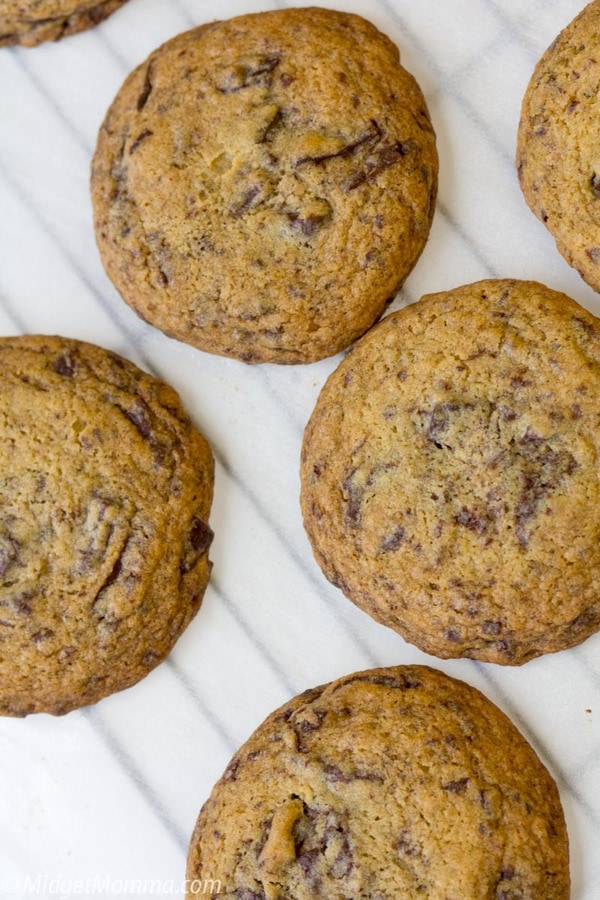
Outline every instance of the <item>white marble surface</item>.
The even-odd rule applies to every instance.
[[[517,669],[430,659],[356,609],[325,581],[314,562],[300,522],[297,468],[302,431],[323,380],[338,362],[334,359],[302,368],[254,367],[200,353],[145,325],[123,304],[103,273],[94,243],[88,189],[89,161],[102,115],[127,72],[161,42],[196,23],[277,5],[269,0],[132,0],[95,31],[32,50],[0,49],[0,333],[56,332],[100,343],[159,373],[179,390],[193,418],[212,443],[218,460],[215,504],[212,516],[214,575],[202,609],[167,662],[136,687],[59,720],[44,715],[0,722],[0,897],[138,897],[143,891],[129,880],[156,879],[153,896],[180,896],[187,841],[199,808],[236,747],[271,709],[302,689],[370,665],[425,661],[478,686],[512,717],[550,767],[560,785],[572,846],[573,899],[600,898],[600,636],[576,648]],[[564,291],[599,315],[600,300],[559,257],[550,236],[524,205],[513,165],[520,100],[536,60],[558,31],[585,5],[579,0],[322,0],[323,4],[367,15],[400,45],[404,62],[424,88],[437,133],[441,163],[439,203],[429,244],[394,307],[416,300],[423,293],[494,275],[535,278]]]

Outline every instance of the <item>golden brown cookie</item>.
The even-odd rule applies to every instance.
[[[562,31],[537,64],[523,100],[517,150],[517,164],[521,186],[527,203],[555,238],[558,250],[594,290],[600,291],[600,147],[599,143],[600,95],[600,0],[591,3]]]
[[[534,900],[566,900],[569,896],[568,838],[556,784],[526,741],[503,713],[474,688],[427,667],[409,666],[360,672],[302,694],[272,714],[237,752],[200,813],[187,858],[188,900],[192,900],[194,885],[219,881],[209,896],[242,900],[408,900],[424,897],[435,900],[530,898]]]
[[[430,296],[384,320],[354,347],[323,388],[305,433],[301,467],[303,520],[317,560],[327,577],[361,608],[424,650],[441,657],[470,657],[503,664],[519,664],[533,657],[575,645],[600,628],[600,321],[572,300],[537,283],[501,280],[481,282]]]
[[[46,41],[54,41],[93,27],[124,4],[127,0],[0,0],[0,47],[18,44],[22,46],[31,47]]]
[[[437,180],[435,139],[423,98],[415,80],[400,66],[398,49],[368,22],[358,16],[315,8],[270,11],[207,25],[182,34],[158,49],[125,81],[102,125],[92,168],[92,192],[97,240],[106,271],[125,300],[145,319],[172,336],[207,351],[251,362],[301,363],[332,355],[352,342],[378,318],[416,262],[426,240],[433,212]]]
[[[27,336],[0,339],[0,714],[17,716],[35,712],[61,714],[134,684],[162,661],[200,606],[211,568],[207,555],[212,533],[207,523],[212,498],[213,464],[210,449],[184,412],[176,392],[127,361],[99,347],[64,338]]]

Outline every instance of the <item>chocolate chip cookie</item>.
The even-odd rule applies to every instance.
[[[54,41],[93,27],[123,5],[127,0],[0,0],[0,47],[14,45],[30,47],[35,46],[45,41]]]
[[[594,290],[600,291],[600,159],[598,122],[600,118],[600,1],[588,5],[561,33],[538,62],[524,97],[518,136],[517,163],[521,186],[527,203],[555,238],[558,250]]]
[[[19,716],[34,712],[61,714],[134,684],[164,659],[199,607],[211,571],[207,555],[212,533],[207,523],[212,497],[213,465],[211,451],[184,411],[175,392],[119,356],[92,345],[62,338],[26,336],[0,339],[0,714]]]
[[[496,279],[435,294],[385,319],[356,345],[326,383],[305,432],[301,467],[303,520],[316,557],[326,576],[360,607],[422,649],[441,657],[471,657],[496,663],[519,664],[535,656],[575,645],[600,628],[600,416],[600,321],[569,298],[533,282]]]
[[[413,267],[426,241],[433,212],[437,180],[435,139],[423,97],[414,79],[400,66],[398,49],[368,22],[357,16],[315,8],[270,11],[206,25],[181,35],[159,48],[124,82],[101,128],[91,174],[96,236],[106,271],[127,303],[145,319],[172,336],[204,350],[249,362],[302,363],[335,354],[373,325]]]
[[[409,666],[365,671],[303,693],[271,715],[237,752],[201,812],[190,846],[187,875],[192,900],[192,886],[218,878],[221,887],[209,896],[242,900],[344,900],[348,898],[392,900],[427,897],[431,900],[478,898],[530,898],[565,900],[569,897],[568,837],[556,784],[527,742],[503,713],[474,688],[427,667]]]

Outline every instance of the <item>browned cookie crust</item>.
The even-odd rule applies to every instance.
[[[314,8],[266,12],[207,25],[180,35],[160,48],[125,81],[101,128],[91,174],[96,234],[106,271],[124,298],[143,318],[175,337],[207,351],[251,362],[300,363],[334,354],[360,336],[379,316],[415,263],[426,241],[433,213],[437,179],[435,139],[423,98],[415,80],[400,66],[398,49],[368,22],[356,16]]]
[[[93,345],[61,338],[30,336],[0,339],[0,715],[22,715],[40,711],[61,714],[134,684],[162,661],[198,609],[211,571],[207,556],[212,534],[207,523],[212,498],[213,462],[209,446],[192,425],[173,390],[116,355]]]
[[[600,0],[590,4],[564,29],[537,64],[523,100],[517,150],[517,163],[521,186],[527,203],[555,238],[558,250],[594,290],[600,291]]]
[[[408,900],[425,897],[435,900],[517,900],[566,900],[569,896],[568,839],[557,787],[530,746],[503,713],[475,689],[428,667],[408,666],[361,672],[300,695],[270,716],[237,752],[202,810],[190,845],[187,874],[190,884],[219,878],[221,890],[209,896],[242,900]]]
[[[502,280],[481,282],[430,296],[384,320],[355,346],[325,385],[305,432],[301,468],[303,517],[315,555],[326,576],[360,607],[426,651],[442,657],[466,656],[502,664],[520,664],[535,656],[575,645],[600,627],[600,321],[569,298],[533,282]]]
[[[93,27],[106,18],[124,4],[127,0],[0,0],[0,47],[20,44],[27,47],[35,46],[46,41],[54,41]]]

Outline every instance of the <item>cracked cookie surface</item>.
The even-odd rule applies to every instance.
[[[210,895],[238,900],[392,900],[422,897],[438,900],[533,898],[567,900],[569,893],[568,839],[557,787],[533,750],[503,713],[474,688],[427,667],[407,666],[359,672],[300,695],[269,716],[235,755],[201,811],[189,849],[187,879],[220,879],[221,891]]]
[[[383,320],[353,348],[323,388],[304,436],[301,468],[303,521],[322,571],[356,604],[424,650],[441,657],[465,656],[505,664],[519,664],[533,657],[575,645],[600,628],[600,413],[600,321],[569,298],[533,282],[498,280],[477,283],[430,296]]]
[[[433,213],[437,181],[435,139],[423,97],[414,79],[400,66],[397,48],[368,22],[356,16],[308,7],[267,12],[206,25],[181,35],[159,48],[127,79],[109,111],[100,132],[91,174],[96,236],[106,271],[125,300],[144,318],[172,336],[207,351],[251,362],[300,363],[332,355],[352,342],[379,317],[415,263],[426,241]]]
[[[0,715],[25,715],[32,712],[65,713],[137,682],[162,661],[198,609],[211,571],[207,555],[212,535],[207,523],[212,499],[213,463],[210,448],[186,415],[174,390],[113,353],[86,343],[60,338],[27,336],[0,339]]]
[[[598,121],[600,117],[600,1],[588,5],[559,35],[537,64],[523,100],[519,130],[516,160],[521,186],[528,205],[555,238],[558,250],[594,290],[600,291],[600,151],[598,145]]]
[[[32,47],[46,41],[55,41],[67,36],[92,28],[122,6],[127,0],[0,0],[0,47],[15,45]]]

